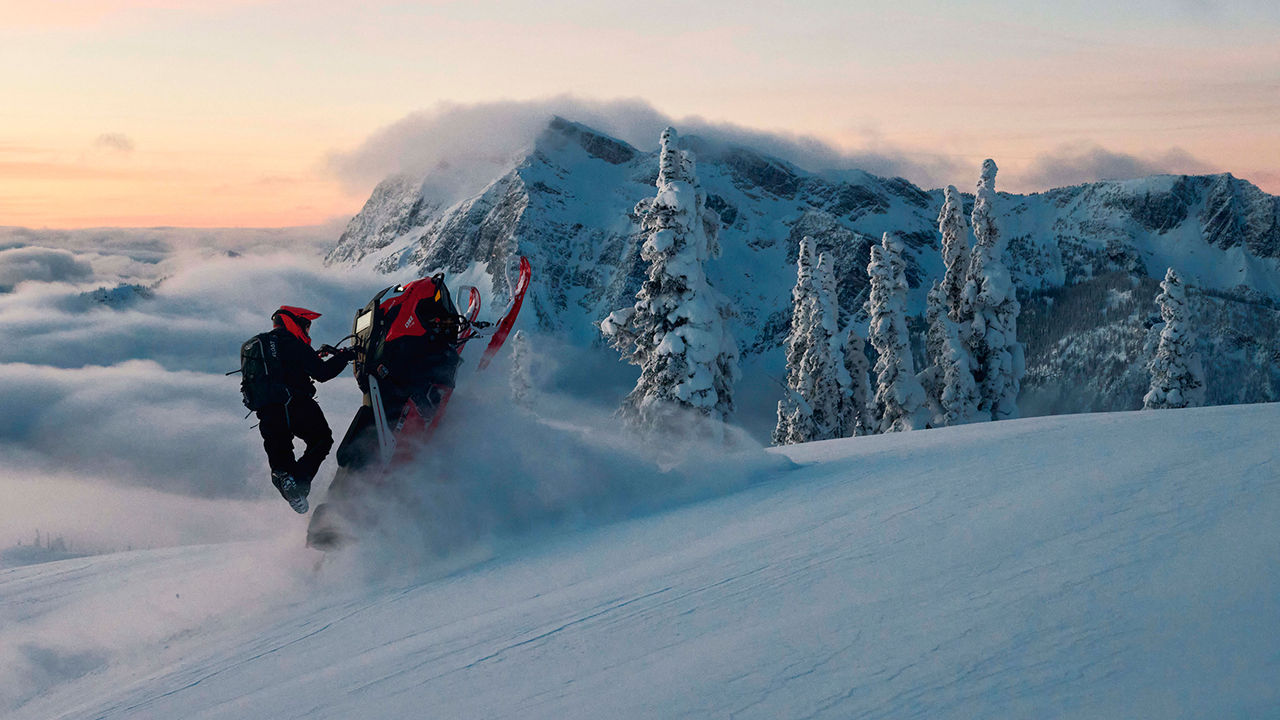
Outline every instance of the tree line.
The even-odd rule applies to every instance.
[[[865,308],[869,320],[865,339],[854,324],[839,328],[835,259],[830,253],[817,253],[813,237],[800,240],[790,328],[785,344],[787,371],[772,441],[781,444],[1017,418],[1018,394],[1025,370],[1024,347],[1016,338],[1020,308],[1014,284],[1003,259],[1006,242],[996,221],[995,161],[983,161],[971,216],[965,218],[960,191],[948,185],[938,218],[944,274],[927,295],[925,350],[927,366],[917,371],[910,342],[903,240],[890,231],[871,247]],[[731,302],[707,281],[704,265],[719,254],[718,221],[698,180],[694,155],[680,148],[674,127],[661,133],[656,196],[641,201],[635,209],[645,236],[640,255],[650,265],[632,306],[613,311],[598,324],[603,335],[624,358],[641,369],[636,385],[624,400],[618,413],[636,428],[683,433],[692,428],[700,435],[720,436],[734,408],[733,388],[740,375],[738,346],[729,329]],[[1148,408],[1181,407],[1203,401],[1203,379],[1188,322],[1187,295],[1178,275],[1170,268],[1157,299],[1165,322],[1157,351],[1149,365],[1153,381],[1144,403]],[[868,361],[867,344],[873,349],[874,366]]]

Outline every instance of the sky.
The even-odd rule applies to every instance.
[[[121,226],[274,227],[330,223],[356,213],[376,181],[377,167],[354,176],[345,160],[409,119],[507,102],[545,109],[549,98],[610,104],[615,114],[637,109],[682,123],[715,124],[817,141],[846,156],[897,159],[874,171],[900,174],[925,187],[974,184],[983,157],[997,158],[1005,191],[1032,191],[1065,184],[1162,172],[1230,172],[1280,194],[1280,4],[1262,0],[1021,3],[1003,0],[968,2],[729,1],[625,3],[599,0],[371,2],[271,0],[68,0],[46,3],[0,1],[0,225],[60,228]]]

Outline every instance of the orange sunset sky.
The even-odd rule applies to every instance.
[[[559,97],[640,99],[664,115],[817,138],[846,153],[880,152],[936,170],[902,174],[927,188],[950,182],[969,190],[983,157],[997,158],[1002,188],[1016,192],[1139,172],[1230,172],[1280,194],[1280,2],[1124,2],[940,2],[615,2],[572,0],[526,2],[341,2],[134,0],[0,1],[0,225],[63,228],[107,226],[286,226],[324,223],[356,213],[373,186],[370,179],[345,177],[333,160],[411,113],[452,105]]]

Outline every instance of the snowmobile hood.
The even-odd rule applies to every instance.
[[[419,301],[424,300],[431,300],[438,303],[442,301],[443,286],[435,282],[430,278],[423,278],[402,286],[400,295],[383,302],[381,307],[384,313],[392,314],[396,308],[402,308],[402,311],[394,315],[395,321],[385,339],[391,341],[403,336],[423,336],[428,330],[416,313]]]
[[[272,316],[273,323],[283,327],[291,334],[310,345],[311,341],[309,330],[311,323],[314,319],[321,317],[321,313],[298,307],[281,305]]]

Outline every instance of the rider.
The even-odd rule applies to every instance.
[[[257,411],[260,432],[272,472],[272,482],[297,513],[306,513],[312,479],[333,445],[332,433],[321,409],[314,399],[315,391],[313,381],[325,382],[339,375],[355,354],[350,348],[338,349],[323,344],[318,352],[311,347],[310,325],[321,313],[294,306],[282,306],[272,314],[273,330],[267,335],[274,341],[265,343],[265,352],[271,355],[281,370],[281,382],[288,389],[286,402],[266,405]],[[295,437],[302,439],[306,446],[302,456],[294,460],[293,441]]]

